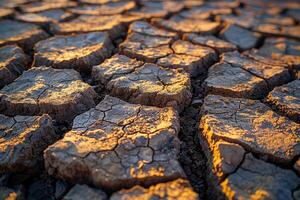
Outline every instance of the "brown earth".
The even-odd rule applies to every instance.
[[[0,199],[41,199],[45,200],[94,199],[239,199],[261,199],[295,200],[300,199],[300,34],[300,2],[293,0],[284,1],[270,0],[167,0],[2,0],[0,7]]]

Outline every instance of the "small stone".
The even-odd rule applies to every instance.
[[[267,102],[274,106],[275,106],[275,108],[279,110],[290,118],[298,122],[300,122],[300,80],[295,80],[287,84],[277,87],[276,87],[271,91],[267,97]]]
[[[5,86],[0,92],[0,106],[2,113],[9,115],[40,115],[46,113],[50,115],[54,119],[60,122],[67,122],[73,119],[77,115],[95,106],[95,101],[99,98],[92,87],[82,81],[79,73],[71,69],[55,69],[48,67],[36,67],[24,72],[20,77],[10,84]]]
[[[202,105],[203,104],[203,100],[201,99],[193,99],[191,105],[196,106],[197,106],[197,107]]]
[[[52,119],[48,115],[36,116],[21,116],[9,117],[2,115],[0,115],[0,173],[9,172],[32,173],[37,172],[39,168],[43,162],[43,152],[49,145],[53,143],[58,139],[58,135],[55,133],[54,128],[52,124]]]
[[[234,25],[229,25],[223,29],[220,34],[222,38],[223,38],[229,42],[235,44],[239,49],[243,51],[248,50],[255,47],[257,44],[260,38],[260,35],[256,33],[250,31],[241,27]]]
[[[1,20],[0,23],[0,46],[8,45],[13,44],[17,44],[26,50],[30,51],[35,43],[48,37],[48,34],[41,29],[37,26],[32,24],[24,23],[19,22],[10,20]]]
[[[106,200],[107,198],[107,196],[102,190],[98,189],[92,188],[86,185],[82,185],[76,184],[63,198],[63,200],[80,200],[84,199],[95,200]]]
[[[56,177],[72,182],[76,182],[79,180],[84,183],[88,183],[105,189],[116,190],[126,187],[131,187],[138,184],[148,186],[148,185],[181,177],[185,177],[184,173],[176,159],[179,152],[180,145],[177,136],[179,129],[179,119],[177,113],[171,108],[159,108],[127,103],[114,97],[107,96],[96,107],[78,116],[74,120],[72,130],[65,134],[64,138],[59,141],[44,151],[45,165],[47,171]]]
[[[8,46],[1,47],[0,50],[0,86],[1,88],[6,85],[10,83],[16,78],[20,75],[21,75],[24,70],[28,69],[28,65],[30,61],[30,59],[23,51],[23,50],[16,45],[6,45]]]
[[[183,179],[178,179],[171,182],[161,183],[151,186],[147,189],[137,185],[130,189],[124,189],[112,194],[111,199],[110,197],[111,200],[130,199],[142,199],[144,200],[159,199],[165,200],[170,199],[184,199],[197,200],[198,198],[198,194],[194,192],[188,181]]]
[[[78,71],[89,72],[91,71],[92,66],[96,65],[104,61],[104,59],[110,56],[113,48],[113,44],[106,33],[88,33],[86,34],[80,34],[68,36],[57,36],[38,42],[35,46],[34,62],[35,66],[51,66],[55,68],[72,68],[78,70]]]

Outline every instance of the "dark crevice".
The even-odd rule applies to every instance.
[[[201,86],[207,74],[206,73],[195,78],[191,79],[193,91],[193,99],[191,104],[180,115],[180,120],[181,126],[178,138],[181,142],[181,150],[179,156],[179,161],[185,172],[193,188],[198,194],[200,199],[206,199],[206,192],[208,188],[206,180],[206,169],[207,159],[204,153],[200,144],[199,138],[200,130],[198,129],[199,125],[200,117],[200,108],[203,102],[204,95],[204,88]],[[200,100],[198,101],[193,101],[194,100]]]
[[[193,90],[193,95],[192,102],[180,115],[180,121],[181,125],[178,137],[181,142],[181,149],[178,156],[179,161],[187,176],[193,188],[199,195],[200,199],[209,199],[207,192],[209,190],[207,180],[207,169],[208,161],[203,150],[205,148],[200,145],[199,133],[200,135],[202,130],[199,130],[200,113],[200,109],[203,103],[205,95],[205,90],[202,84],[207,76],[207,72],[197,77],[191,79]],[[43,168],[40,173],[30,176],[22,174],[0,174],[0,186],[8,186],[16,190],[22,190],[27,199],[61,199],[70,189],[73,184],[67,183],[61,180],[50,177]],[[101,100],[110,92],[105,89],[105,84],[99,84],[92,81],[90,73],[81,73],[82,78],[86,83],[90,84],[99,95]],[[288,116],[276,107],[265,100],[266,96],[272,89],[266,79],[241,66],[237,66],[254,76],[263,79],[268,86],[269,91],[265,91],[266,93],[259,100],[281,116]],[[65,133],[71,130],[71,123],[61,123],[53,121],[56,133],[62,138]],[[110,57],[117,53],[121,54],[119,46],[126,38],[128,34],[128,25],[126,29],[120,37],[112,41],[115,47]],[[269,160],[266,161],[282,168],[292,170],[300,176],[293,166],[300,157],[300,155],[296,155],[289,164],[280,164],[275,161]],[[226,175],[221,181],[223,181],[232,174],[236,173],[245,160],[245,156],[250,153],[256,158],[262,159],[263,155],[259,153],[246,152],[242,160],[236,168],[234,172]],[[257,43],[255,47],[258,48],[262,47],[267,36],[272,35],[267,33],[261,33],[262,37]],[[163,19],[167,19],[179,13],[188,9],[185,7],[179,11],[173,13],[169,12]],[[168,31],[174,32],[176,31],[158,24],[152,23],[153,26]],[[171,46],[175,40],[182,38],[184,33],[177,32],[179,38],[173,39],[171,43],[167,44],[174,53],[174,51]],[[53,35],[48,26],[40,26],[51,38]],[[72,21],[81,15],[73,14],[73,16],[64,22]],[[295,200],[295,192],[300,190],[300,185],[291,192]],[[169,179],[164,179],[159,182],[162,183],[175,179],[177,177],[173,177]],[[61,196],[57,197],[56,191],[58,186],[61,190]],[[34,51],[25,51],[32,59]],[[157,75],[157,78],[163,86],[167,85]],[[238,8],[244,8],[247,3],[241,3]],[[136,11],[142,7],[138,0]],[[248,151],[252,148],[239,144]],[[212,20],[216,17],[211,15],[208,20]],[[142,20],[151,23],[151,19],[144,19]],[[201,45],[209,47],[218,52],[217,49],[206,45]],[[218,36],[219,29],[216,33],[210,35]],[[232,141],[227,139],[227,141],[238,144],[236,141]],[[22,12],[19,6],[15,10]],[[233,7],[233,14],[238,15]],[[13,15],[6,18],[14,19]],[[78,5],[84,5],[80,0]],[[131,94],[133,99],[137,94]],[[282,13],[286,13],[287,9],[285,8]],[[296,21],[296,26],[300,23]],[[209,63],[210,67],[214,63]],[[147,34],[140,33],[142,36]],[[297,123],[300,121],[293,120]],[[189,41],[196,45],[200,45]],[[278,34],[273,35],[278,37]],[[155,59],[155,64],[158,59]],[[135,122],[131,121],[129,124]],[[111,194],[108,190],[109,196]],[[257,32],[252,30],[253,33]],[[291,37],[286,35],[285,37]],[[236,116],[234,116],[237,122]]]
[[[184,112],[180,115],[181,129],[179,134],[179,138],[181,142],[181,151],[179,155],[179,161],[185,172],[191,184],[194,189],[199,195],[200,199],[205,199],[207,187],[205,174],[206,168],[206,164],[207,160],[201,147],[198,137],[199,132],[198,131],[198,121],[199,109],[192,106],[186,108]]]

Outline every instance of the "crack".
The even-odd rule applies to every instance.
[[[263,80],[264,80],[264,81],[266,84],[268,88],[268,92],[270,91],[272,87],[270,85],[267,79],[263,77],[256,74],[249,70],[244,68],[244,67],[237,64],[232,63],[225,61],[223,61],[227,64],[228,64],[233,67],[237,67],[247,72],[253,76],[254,76]]]

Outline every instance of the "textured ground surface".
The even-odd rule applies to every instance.
[[[0,199],[65,200],[174,199],[256,199],[300,200],[300,2],[295,0],[282,1],[262,0],[126,0],[1,0],[0,5]]]

